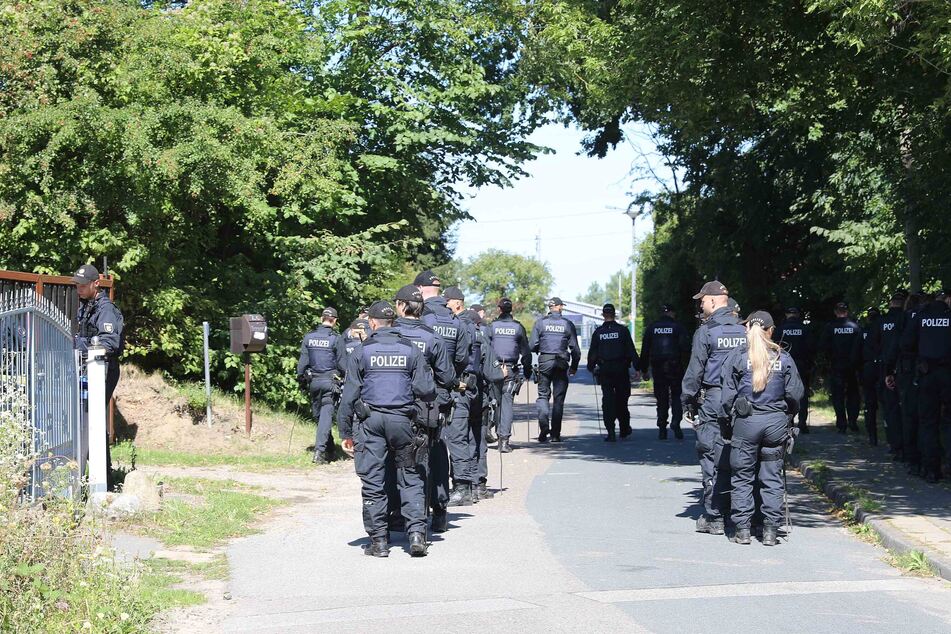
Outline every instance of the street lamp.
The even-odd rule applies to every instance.
[[[629,208],[623,213],[632,219],[632,252],[631,259],[632,263],[631,278],[631,293],[630,316],[630,327],[632,338],[635,334],[636,314],[636,277],[638,256],[637,251],[636,223],[640,213],[640,209]]]

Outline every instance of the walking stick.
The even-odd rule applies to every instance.
[[[597,381],[595,379],[594,388],[595,388],[596,404],[597,417],[599,429],[599,437],[604,437],[602,430],[602,421],[600,405],[600,400]]]

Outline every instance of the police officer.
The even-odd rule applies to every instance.
[[[529,343],[530,350],[539,355],[536,378],[538,386],[538,397],[536,403],[540,430],[538,441],[543,443],[549,441],[549,434],[552,442],[562,442],[561,432],[564,402],[568,386],[569,376],[574,376],[580,362],[580,352],[575,325],[561,315],[565,303],[559,298],[554,296],[548,301],[549,313],[534,324]]]
[[[684,373],[683,359],[689,352],[689,342],[686,331],[676,320],[672,306],[664,304],[661,316],[644,330],[640,355],[640,371],[646,374],[649,370],[653,379],[653,390],[656,402],[658,435],[660,439],[667,439],[668,409],[671,415],[670,426],[678,440],[684,438],[681,423],[683,413],[681,401],[681,385]]]
[[[361,343],[367,337],[369,329],[369,322],[365,319],[356,318],[343,333],[344,348],[347,356],[351,353],[354,348]],[[345,374],[347,361],[345,357],[341,357],[339,368],[342,374]]]
[[[899,396],[894,379],[894,372],[899,352],[899,344],[904,311],[903,307],[908,293],[900,289],[891,296],[888,309],[881,319],[879,336],[882,359],[882,374],[879,387],[879,394],[884,416],[889,451],[895,461],[904,461],[903,442],[902,415]]]
[[[845,434],[847,429],[858,432],[857,421],[860,403],[857,371],[861,357],[862,331],[858,324],[849,317],[849,305],[845,302],[839,302],[834,309],[835,319],[826,325],[820,343],[820,348],[826,356],[830,365],[828,379],[830,396],[836,415],[836,426],[839,433]]]
[[[745,342],[746,331],[728,305],[728,290],[721,282],[714,280],[706,283],[692,299],[699,300],[705,319],[693,336],[690,358],[682,383],[682,403],[696,429],[696,445],[702,473],[703,487],[702,500],[705,512],[697,519],[696,531],[720,535],[724,533],[723,508],[727,503],[722,497],[729,487],[730,473],[730,459],[727,441],[730,433],[728,421],[721,421],[720,410],[721,368],[732,350]]]
[[[313,463],[318,464],[327,464],[334,458],[335,452],[332,435],[334,399],[340,388],[339,383],[341,376],[338,369],[346,355],[343,338],[334,329],[337,322],[337,310],[328,306],[322,311],[321,318],[322,322],[319,327],[305,335],[302,342],[297,371],[298,380],[310,395],[313,416],[317,425]]]
[[[364,552],[368,556],[387,557],[390,551],[387,533],[387,498],[384,485],[386,456],[391,452],[395,455],[398,487],[412,556],[423,556],[427,553],[424,470],[417,457],[417,450],[425,444],[425,434],[413,421],[418,414],[416,401],[431,402],[436,396],[432,374],[418,348],[392,328],[397,314],[388,302],[380,301],[370,306],[368,313],[372,332],[364,342],[354,350],[348,361],[348,371],[338,414],[338,421],[344,450],[354,452],[356,473],[361,477],[364,527],[371,540]],[[350,423],[355,412],[360,421],[353,429]]]
[[[914,350],[906,350],[900,343],[897,352],[888,357],[886,372],[886,386],[895,388],[898,392],[902,418],[902,451],[909,475],[922,475],[921,454],[919,446],[918,383],[916,375],[916,355]],[[900,342],[904,340],[906,332],[914,325],[916,316],[925,298],[919,293],[913,293],[906,299],[901,322],[896,327],[899,331]]]
[[[106,291],[100,288],[100,273],[93,265],[87,264],[80,267],[75,273],[72,280],[75,285],[80,302],[77,317],[78,330],[74,338],[74,347],[85,353],[92,344],[92,337],[98,337],[99,345],[105,349],[105,357],[107,362],[105,399],[107,410],[119,379],[119,360],[124,348],[124,316],[110,299]],[[110,447],[107,428],[106,450],[107,472],[107,489],[113,489]]]
[[[871,307],[867,312],[866,322],[862,327],[862,363],[861,382],[864,407],[864,416],[866,429],[871,446],[877,446],[878,442],[877,417],[878,411],[878,390],[881,377],[881,341],[880,337],[881,323],[881,313],[877,308]]]
[[[906,352],[917,355],[919,445],[921,456],[922,474],[928,482],[936,482],[942,479],[942,466],[941,437],[943,433],[947,450],[951,428],[951,291],[943,290],[936,295],[935,299],[917,312],[913,322],[903,334],[901,345]]]
[[[420,319],[423,309],[423,296],[416,286],[408,285],[399,289],[395,296],[397,313],[401,316],[395,322],[396,330],[420,349],[426,361],[433,371],[437,390],[445,394],[457,384],[455,370],[448,356],[444,340]],[[448,476],[449,466],[447,449],[440,435],[438,402],[420,403],[421,411],[417,422],[425,426],[429,437],[429,450],[425,465],[431,507],[433,511],[432,530],[438,533],[445,532],[448,526],[447,509],[449,498]],[[388,484],[388,492],[391,502],[390,513],[392,529],[399,529],[401,523],[394,512],[399,510],[392,502],[399,502],[396,487]],[[434,474],[445,474],[445,480],[434,478]],[[390,475],[395,475],[395,464]]]
[[[461,312],[457,315],[462,321],[470,324],[474,329],[470,360],[467,372],[476,378],[478,388],[470,408],[470,428],[476,452],[476,469],[472,479],[473,486],[472,491],[473,501],[493,498],[495,493],[487,488],[488,467],[487,463],[488,433],[488,418],[484,415],[488,400],[491,398],[490,387],[502,381],[503,377],[499,364],[488,338],[485,334],[485,325],[476,311],[470,309]]]
[[[731,500],[732,520],[736,530],[733,541],[739,544],[750,544],[750,531],[754,510],[754,480],[758,479],[760,487],[761,511],[764,518],[763,545],[776,546],[778,529],[782,522],[784,493],[783,460],[792,422],[802,396],[803,386],[791,356],[772,340],[774,325],[772,317],[766,311],[755,311],[744,322],[747,328],[746,341],[731,353],[722,370],[721,418],[733,421],[730,462],[732,491]]]
[[[814,361],[814,343],[811,333],[803,320],[800,308],[795,306],[791,306],[785,309],[785,318],[778,328],[774,330],[774,340],[783,347],[793,360],[795,364],[804,387],[803,395],[798,408],[798,426],[800,433],[809,433],[808,422],[809,396],[812,372]]]
[[[464,382],[465,369],[468,365],[471,347],[471,332],[459,321],[448,307],[446,298],[440,296],[441,281],[433,272],[428,270],[420,273],[414,280],[414,285],[418,287],[424,299],[424,304],[422,321],[433,329],[443,340],[457,376],[457,383],[453,390],[438,390],[438,404],[442,421],[442,437],[448,449],[455,483],[449,502],[450,507],[472,505],[472,483],[462,478],[470,472],[470,463],[474,456],[466,441],[468,434],[468,415],[469,397],[475,388]],[[450,469],[442,470],[442,461],[438,460],[434,465],[433,479],[439,483],[436,488],[449,485]]]
[[[628,403],[631,393],[631,381],[629,369],[639,365],[638,355],[629,330],[616,322],[616,310],[613,304],[608,303],[603,306],[602,311],[604,322],[592,334],[587,359],[587,368],[595,377],[602,389],[602,405],[605,427],[608,433],[604,441],[616,443],[615,420],[619,423],[621,439],[626,438],[632,433]]]
[[[499,452],[506,453],[513,451],[510,441],[512,432],[514,401],[524,382],[531,378],[532,356],[525,327],[512,316],[513,305],[511,299],[503,297],[497,304],[501,314],[490,325],[490,341],[497,358],[504,378],[501,391],[498,418]]]

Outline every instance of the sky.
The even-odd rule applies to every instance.
[[[536,255],[536,235],[540,235],[540,254],[554,276],[553,295],[572,300],[583,294],[594,280],[603,285],[617,269],[631,270],[629,260],[632,250],[632,220],[624,214],[630,199],[628,193],[632,188],[631,168],[638,160],[638,152],[628,143],[621,143],[603,159],[579,155],[583,133],[575,128],[551,125],[538,129],[531,138],[532,142],[555,150],[554,154],[544,155],[525,166],[530,175],[518,181],[510,188],[487,187],[477,190],[464,206],[474,219],[457,224],[456,257],[467,259],[492,247],[528,256]],[[638,234],[641,238],[650,231],[650,219],[639,219],[637,223]],[[637,183],[634,187],[644,190],[645,184]]]

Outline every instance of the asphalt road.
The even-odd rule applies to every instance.
[[[826,504],[791,474],[792,534],[777,547],[738,546],[721,537],[694,533],[700,479],[690,430],[685,441],[656,439],[652,398],[636,395],[630,401],[636,431],[630,439],[611,445],[600,440],[593,384],[582,374],[569,389],[564,445],[526,443],[525,403],[519,407],[515,436],[519,449],[504,457],[502,495],[451,514],[450,532],[435,536],[428,558],[411,559],[402,534],[395,535],[389,559],[363,557],[361,548],[366,542],[360,515],[359,483],[348,462],[323,472],[327,493],[314,500],[303,495],[289,512],[261,534],[235,541],[228,551],[232,572],[230,605],[219,626],[229,632],[501,631],[692,632],[951,632],[951,583],[905,576],[882,560],[885,550],[858,540],[827,514]],[[499,454],[490,450],[490,487],[499,486]]]

